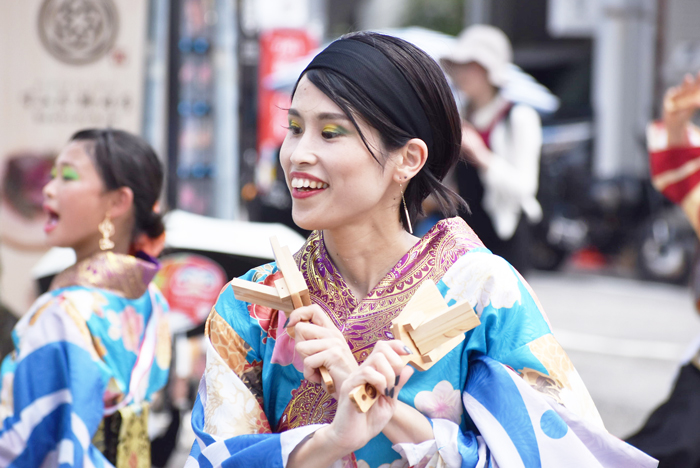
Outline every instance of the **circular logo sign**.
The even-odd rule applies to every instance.
[[[191,328],[204,322],[215,303],[222,288],[227,282],[226,272],[218,263],[207,257],[195,254],[185,253],[176,253],[161,257],[161,268],[153,282],[160,288],[170,307],[170,321],[171,329],[176,332]]]
[[[45,0],[40,10],[38,27],[41,40],[44,46],[50,54],[62,62],[74,65],[82,65],[91,63],[101,58],[113,47],[118,31],[118,15],[117,10],[112,0]]]

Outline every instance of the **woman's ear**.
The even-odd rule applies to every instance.
[[[134,195],[131,188],[125,186],[112,191],[110,194],[109,206],[110,205],[109,211],[112,218],[118,218],[129,212],[132,209],[134,200]]]
[[[413,138],[406,143],[399,151],[396,168],[396,172],[397,182],[404,183],[408,180],[412,179],[422,168],[426,163],[428,155],[428,150],[427,146],[423,140],[417,138]]]

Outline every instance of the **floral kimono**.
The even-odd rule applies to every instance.
[[[309,287],[312,301],[323,309],[341,331],[358,362],[365,361],[377,341],[392,339],[391,324],[424,280],[433,280],[449,305],[467,299],[481,319],[481,325],[466,333],[465,340],[428,370],[414,373],[397,398],[421,411],[432,423],[435,439],[418,444],[393,444],[381,433],[355,453],[336,462],[334,466],[368,468],[429,467],[656,466],[655,461],[608,434],[585,387],[567,355],[553,337],[546,318],[529,286],[505,260],[490,253],[461,218],[442,220],[403,257],[365,299],[357,301],[334,266],[324,246],[322,233],[315,231],[295,257]],[[206,369],[191,418],[196,438],[186,467],[237,466],[284,467],[292,450],[316,430],[332,421],[338,403],[319,385],[303,379],[301,360],[295,355],[293,339],[285,332],[286,313],[236,300],[230,287],[225,287],[211,313],[205,333],[209,340]],[[252,270],[242,278],[270,285],[281,275],[273,263]]]
[[[15,350],[3,362],[0,395],[0,467],[150,467],[150,447],[146,429],[147,405],[154,393],[166,384],[170,360],[170,336],[166,318],[167,304],[157,288],[149,283],[159,268],[155,260],[105,252],[92,256],[57,275],[49,291],[36,300],[29,312],[23,316],[13,331]]]

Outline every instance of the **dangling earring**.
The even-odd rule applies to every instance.
[[[99,241],[99,246],[101,250],[110,250],[114,248],[115,244],[110,238],[111,236],[115,234],[115,226],[111,221],[109,213],[107,213],[104,220],[98,225],[98,229],[103,237]]]
[[[400,184],[400,188],[401,194],[404,210],[406,220],[408,225],[408,229],[410,234],[414,234],[413,233],[412,225],[410,219],[409,214],[405,200],[403,191],[402,184]]]

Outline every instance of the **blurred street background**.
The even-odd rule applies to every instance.
[[[174,213],[168,220],[168,243],[160,283],[173,308],[176,356],[175,377],[163,407],[175,407],[185,418],[202,368],[201,328],[219,284],[268,259],[267,233],[258,223],[286,224],[290,248],[304,241],[290,217],[291,201],[276,157],[285,132],[290,89],[317,49],[346,32],[366,29],[381,30],[410,40],[436,58],[453,46],[457,34],[468,25],[483,23],[501,27],[514,46],[514,65],[506,92],[510,100],[531,104],[542,118],[543,134],[538,198],[545,216],[533,229],[530,257],[535,268],[527,277],[549,316],[556,335],[581,373],[610,431],[620,438],[632,434],[668,393],[681,360],[700,332],[695,292],[689,285],[698,241],[683,213],[654,190],[649,182],[646,125],[659,117],[663,90],[681,81],[685,73],[700,71],[700,3],[696,0],[27,0],[0,3],[0,190],[0,310],[8,317],[20,317],[53,275],[72,260],[64,253],[48,252],[43,243],[41,189],[48,177],[52,159],[73,132],[83,127],[110,126],[138,133],[149,141],[166,164],[168,180],[162,204]],[[199,269],[183,290],[167,289],[185,268]],[[167,466],[183,466],[184,441]],[[166,410],[160,426],[164,430],[172,421]],[[181,427],[180,440],[188,440],[187,427]]]

